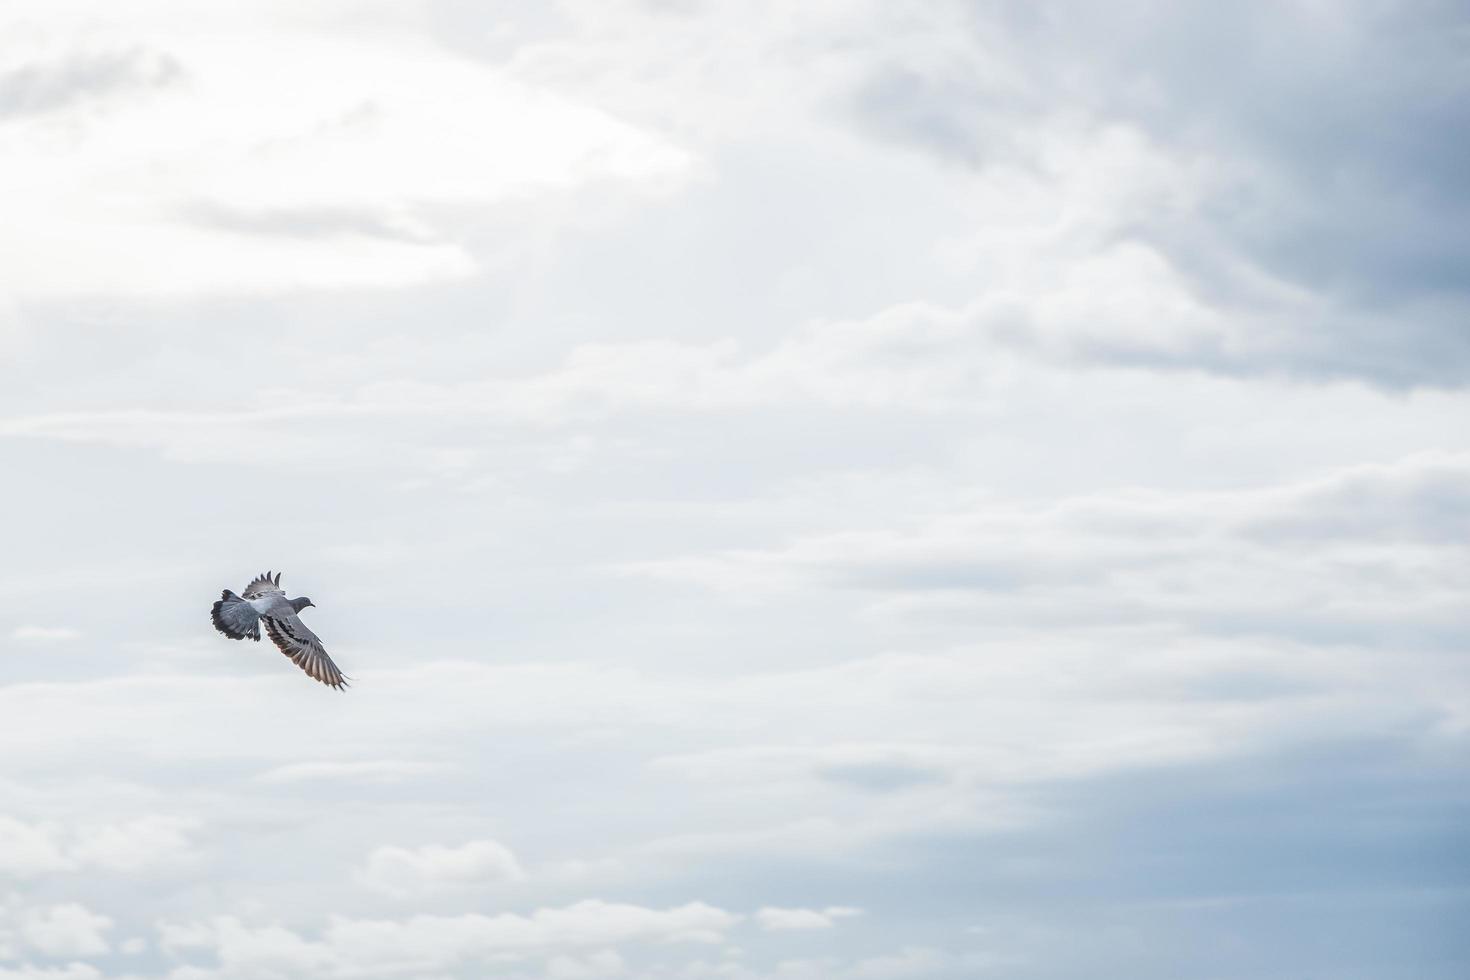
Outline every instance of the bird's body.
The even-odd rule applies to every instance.
[[[285,598],[284,594],[268,594],[260,597],[243,600],[254,609],[258,616],[262,617],[291,615],[300,612],[293,605],[291,601]]]
[[[277,647],[312,678],[340,690],[347,686],[347,681],[326,652],[320,640],[300,619],[300,611],[314,605],[309,598],[288,599],[279,585],[281,574],[268,572],[254,578],[240,596],[226,589],[212,608],[211,618],[216,629],[229,638],[259,640],[261,623]]]

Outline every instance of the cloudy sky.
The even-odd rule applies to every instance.
[[[1458,979],[1470,961],[1470,253],[1470,20],[1462,3],[1377,0],[1073,4],[967,0],[638,0],[177,3],[13,0],[0,16],[0,980],[642,980],[1410,980]],[[344,695],[311,683],[268,644],[231,643],[209,628],[209,603],[268,567],[317,604],[305,617],[356,685]]]

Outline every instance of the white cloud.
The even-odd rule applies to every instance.
[[[75,639],[81,636],[80,631],[66,627],[52,627],[29,625],[23,625],[13,629],[11,633],[12,638],[20,642],[39,643],[59,642]]]
[[[33,825],[0,813],[0,872],[23,877],[69,868],[70,862],[57,840],[57,835],[53,828]]]
[[[668,978],[680,980],[900,980],[904,978],[973,977],[989,973],[1002,964],[996,957],[981,953],[961,953],[928,947],[909,946],[891,953],[847,959],[837,956],[803,957],[780,960],[768,969],[731,961],[715,962],[695,960],[667,973]]]
[[[156,865],[166,865],[187,859],[192,853],[191,835],[198,825],[194,819],[182,817],[151,815],[124,822],[89,827],[80,832],[70,851],[72,860],[79,866],[125,873],[138,871]]]
[[[1016,829],[1037,823],[1036,790],[1058,782],[1252,756],[1331,739],[1414,730],[1430,741],[1454,740],[1466,717],[1463,685],[1444,675],[1434,651],[1399,650],[1390,675],[1375,649],[1220,635],[1202,639],[1167,628],[1072,627],[1037,635],[1011,623],[983,629],[964,619],[943,648],[860,656],[797,668],[769,664],[712,682],[698,673],[572,662],[509,665],[433,663],[363,673],[363,683],[327,717],[291,675],[253,681],[171,675],[0,688],[0,708],[12,723],[47,740],[49,765],[74,765],[110,752],[124,759],[141,750],[168,765],[208,772],[299,756],[299,738],[271,722],[289,702],[365,754],[389,750],[431,757],[446,745],[500,747],[518,729],[594,750],[613,731],[609,759],[696,806],[701,820],[665,818],[658,805],[609,841],[606,853],[560,852],[593,860],[600,885],[652,867],[662,874],[755,854],[803,857],[860,853],[876,841],[932,829]],[[490,841],[464,847],[382,848],[369,855],[365,875],[386,888],[424,893],[457,882],[513,879],[520,864]],[[125,846],[126,840],[152,836],[187,844],[187,827],[173,823],[112,834],[116,848],[75,847],[71,832],[11,821],[15,845],[3,851],[24,875],[66,870],[87,861],[121,868],[112,851],[166,861],[172,847]],[[349,863],[384,838],[344,849],[335,820],[309,830]],[[210,725],[213,704],[235,704],[234,730],[252,732],[247,743]],[[1074,507],[1061,514],[1097,527],[1099,514]],[[1150,508],[1135,533],[1170,522]],[[25,773],[30,757],[12,750],[5,765]],[[671,731],[690,749],[665,757]],[[130,706],[152,705],[145,725]],[[1197,525],[1197,513],[1186,509],[1179,522]],[[535,820],[515,832],[539,834]],[[840,591],[866,603],[868,592]]]
[[[280,925],[247,926],[234,916],[217,916],[206,922],[183,924],[163,922],[158,926],[161,949],[173,954],[195,950],[208,950],[216,958],[224,976],[274,975],[299,976],[321,975],[333,965],[332,952],[321,944],[310,942]]]
[[[385,759],[378,760],[302,762],[276,767],[258,775],[259,781],[270,783],[355,782],[392,784],[416,777],[443,773],[452,769],[448,764],[421,761]]]
[[[951,426],[966,420],[981,448],[1026,458],[1018,445],[1046,439],[1055,426],[1128,427],[1147,439],[1176,442],[1191,453],[1306,453],[1340,461],[1333,448],[1371,439],[1364,451],[1378,456],[1410,446],[1463,445],[1446,420],[1465,408],[1463,395],[1425,392],[1409,400],[1340,384],[1311,397],[1289,382],[1255,382],[1221,362],[1222,375],[1208,379],[1174,374],[1195,356],[1170,345],[1200,346],[1207,358],[1257,341],[1192,340],[1177,331],[1154,341],[1083,307],[1099,301],[1103,286],[1084,284],[1071,294],[1052,286],[1032,298],[1001,292],[965,307],[903,302],[863,318],[808,321],[774,343],[756,347],[728,338],[708,341],[658,340],[575,344],[552,367],[520,372],[497,368],[490,359],[465,379],[465,352],[450,345],[392,345],[377,353],[299,352],[341,364],[335,386],[321,391],[312,383],[258,389],[241,409],[192,398],[173,408],[142,408],[125,401],[106,410],[0,415],[0,436],[145,450],[173,460],[337,472],[343,468],[400,469],[427,487],[439,480],[470,486],[498,485],[533,474],[562,473],[653,449],[639,427],[681,417],[709,425],[743,413],[756,420],[764,410],[924,418]],[[1105,287],[1159,300],[1157,291],[1114,269],[1095,271]],[[1265,426],[1248,413],[1265,396],[1287,406],[1282,417]],[[1129,324],[1177,323],[1180,317],[1155,311],[1126,319]],[[495,442],[497,452],[464,443],[466,425]],[[1155,265],[1146,249],[1118,248],[1128,264]],[[1093,405],[1088,419],[1069,419],[1069,403]],[[1300,414],[1308,402],[1326,406],[1322,418]],[[1132,442],[1114,466],[1135,466]],[[1161,400],[1177,406],[1171,416],[1149,411]],[[1156,470],[1163,464],[1156,453],[1140,457]],[[1078,446],[1079,464],[1098,448]],[[1230,330],[1250,330],[1232,317]]]
[[[197,827],[197,822],[188,818],[154,815],[111,823],[64,826],[53,822],[30,823],[0,814],[0,870],[23,878],[59,872],[88,870],[127,874],[155,867],[176,864],[192,856],[191,832]]]
[[[456,917],[417,916],[403,921],[336,919],[327,930],[327,940],[347,962],[365,965],[464,959],[506,953],[633,942],[719,942],[739,917],[700,902],[662,910],[588,899],[560,909],[540,909],[528,916],[509,914],[487,916],[470,914]]]
[[[366,885],[389,894],[410,896],[446,886],[469,885],[522,880],[525,876],[514,854],[502,844],[491,840],[476,840],[457,846],[428,845],[416,848],[386,846],[377,848],[369,854],[360,878]]]
[[[939,971],[967,966],[972,968],[988,965],[984,957],[958,957],[940,950],[921,947],[909,947],[895,954],[866,958],[855,963],[849,973],[856,980],[896,980],[902,978],[927,976]]]
[[[1142,492],[1100,494],[1036,506],[981,504],[972,510],[930,518],[917,527],[817,535],[771,551],[752,550],[639,563],[629,570],[735,591],[776,597],[793,588],[838,589],[880,597],[881,609],[920,615],[968,609],[996,624],[1168,623],[1205,632],[1261,632],[1336,644],[1345,630],[1362,639],[1407,622],[1449,633],[1463,620],[1455,570],[1463,567],[1466,515],[1457,502],[1470,482],[1470,463],[1464,455],[1423,453],[1390,464],[1347,468],[1299,483],[1225,493],[1166,494]]]
[[[195,923],[160,923],[161,946],[179,955],[202,949],[212,951],[225,975],[270,971],[316,975],[356,975],[363,971],[387,975],[422,975],[470,963],[521,958],[530,954],[575,955],[580,948],[593,947],[596,951],[580,961],[581,965],[621,962],[608,956],[605,948],[624,943],[718,943],[740,917],[700,902],[662,910],[588,899],[562,908],[542,908],[528,915],[519,914],[439,916],[420,914],[404,920],[334,918],[316,942],[278,925],[254,927],[226,915]]]
[[[0,980],[103,980],[103,975],[97,968],[84,963],[76,962],[61,966],[43,966],[24,964],[14,968],[0,966]]]
[[[602,178],[660,178],[678,174],[690,163],[687,153],[601,113],[527,86],[491,68],[433,46],[400,23],[343,37],[291,19],[257,21],[242,10],[226,32],[191,31],[176,21],[153,24],[103,16],[89,25],[90,49],[72,50],[63,29],[44,42],[0,48],[0,65],[8,61],[38,92],[0,130],[0,146],[25,192],[3,198],[12,233],[0,235],[0,255],[12,270],[11,287],[33,297],[72,294],[192,295],[304,288],[389,287],[472,274],[478,263],[452,231],[430,217],[436,204],[480,205]],[[137,70],[98,74],[87,59],[118,59],[135,57]],[[24,5],[6,20],[36,27]],[[260,50],[271,50],[271,71],[259,71]]]
[[[26,906],[14,898],[0,907],[0,947],[7,945],[56,959],[95,956],[109,952],[110,946],[105,934],[112,926],[112,920],[76,903],[41,906]]]
[[[771,931],[796,931],[815,930],[831,928],[839,919],[857,916],[863,914],[860,909],[848,907],[834,906],[818,910],[799,908],[763,907],[756,912],[756,919],[762,928]]]
[[[553,957],[547,962],[546,973],[548,980],[602,980],[630,975],[629,971],[622,957],[615,950],[604,950],[582,956],[561,955]]]
[[[26,889],[3,939],[10,971],[144,973],[180,980],[645,978],[649,980],[964,980],[981,974],[1238,975],[1324,971],[1389,961],[1384,937],[1435,950],[1452,903],[1433,849],[1451,839],[1470,719],[1466,675],[1467,408],[1463,244],[1453,135],[1465,131],[1446,27],[1423,5],[1397,5],[1380,32],[1365,6],[1135,4],[1095,15],[1050,4],[762,0],[183,4],[21,0],[0,11],[0,214],[0,462],[7,493],[7,680],[0,688],[0,872]],[[308,620],[359,684],[327,698],[265,644],[230,644],[208,629],[210,592],[282,563],[318,601]],[[949,950],[942,923],[996,922]],[[36,951],[19,927],[30,913],[56,955]],[[104,942],[131,958],[73,963]]]

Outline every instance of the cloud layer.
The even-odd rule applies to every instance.
[[[0,536],[0,980],[470,980],[968,980],[974,976],[1457,979],[1463,968],[1470,466],[1464,169],[1464,14],[1452,3],[1120,4],[583,0],[525,3],[129,4],[125,14],[68,1],[11,4],[0,17],[0,262]],[[356,684],[329,699],[265,643],[227,643],[209,628],[208,602],[267,566],[316,603],[306,617]]]

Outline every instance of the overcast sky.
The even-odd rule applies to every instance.
[[[970,980],[1456,980],[1470,957],[1470,80],[1470,18],[1457,2],[1038,3],[970,0],[636,0],[178,3],[11,0],[0,22],[0,980]],[[311,682],[267,643],[229,642],[209,626],[210,603],[266,568],[318,605],[303,616],[355,684],[345,695]]]

